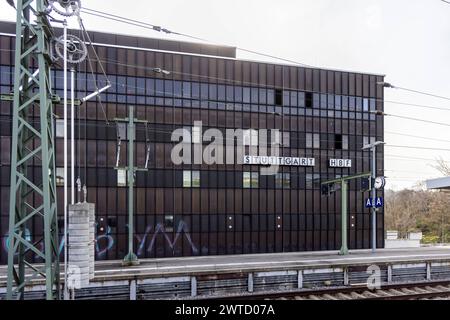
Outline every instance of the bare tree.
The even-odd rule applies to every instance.
[[[450,162],[445,160],[441,157],[438,157],[440,158],[436,160],[436,164],[431,166],[443,174],[443,175],[450,176]]]

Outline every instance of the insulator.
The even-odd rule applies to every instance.
[[[70,63],[75,64],[83,62],[86,58],[87,54],[87,47],[85,43],[79,38],[73,35],[67,35],[67,61]],[[55,49],[56,53],[59,58],[64,59],[64,36],[61,36],[55,39]]]
[[[81,8],[81,4],[80,0],[49,0],[49,8],[50,8],[57,13],[63,16],[68,17],[76,15],[80,15],[79,14]]]

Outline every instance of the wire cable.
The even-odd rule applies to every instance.
[[[80,10],[84,13],[119,22],[125,23],[155,31],[178,35],[197,40],[217,45],[218,44],[213,41],[183,33],[178,32],[169,30],[149,23],[128,18],[122,16],[110,14],[111,13],[91,9],[87,8],[83,8]],[[235,48],[239,50],[258,55],[263,56],[274,59],[302,66],[314,68],[314,66],[293,60],[280,57],[236,46]],[[233,47],[232,45],[227,47]]]
[[[403,119],[417,121],[421,122],[428,123],[445,126],[449,126],[450,128],[450,124],[449,123],[445,123],[428,120],[421,119],[417,118],[403,116],[391,114],[389,114],[382,112],[378,111],[377,114],[377,115],[381,115],[394,117]]]
[[[385,129],[384,133],[390,134],[403,136],[416,138],[421,139],[429,140],[434,141],[450,143],[450,140],[441,139],[428,137],[414,135],[402,133],[397,132],[387,131]]]
[[[418,146],[414,146],[396,145],[387,144],[384,146],[388,147],[399,148],[419,149],[424,150],[444,151],[450,151],[450,149],[442,148],[423,147]]]
[[[234,84],[238,84],[240,85],[245,84],[251,86],[256,86],[262,88],[271,89],[275,89],[278,87],[274,86],[266,85],[259,83],[222,78],[202,75],[190,73],[173,71],[174,70],[169,70],[170,73],[198,78],[202,78],[211,80],[222,81]],[[410,103],[398,101],[380,99],[378,98],[369,98],[379,102],[390,103],[395,104],[415,107],[420,108],[432,109],[446,111],[450,111],[450,108],[441,107],[419,104]],[[155,67],[148,67],[137,65],[121,63],[117,60],[107,59],[100,59],[99,61],[110,64],[127,67],[131,67],[150,71],[154,71]],[[310,91],[300,90],[297,88],[285,87],[286,90],[292,90],[309,92],[319,94],[328,94],[327,92],[315,91]],[[129,85],[125,84],[119,84],[123,87],[133,88],[138,89],[147,89],[143,87]],[[327,102],[327,106],[333,106],[333,103]],[[3,50],[8,51],[13,51],[15,50],[4,49],[0,49],[1,52]],[[120,83],[114,82],[109,82],[116,85]],[[180,98],[186,98],[186,97],[179,95]],[[94,81],[89,79],[86,81]],[[177,95],[173,94],[174,98]],[[353,111],[351,110],[343,110],[346,111]],[[212,101],[217,102],[214,100],[207,100]]]
[[[80,16],[78,16],[78,20],[80,27],[81,30],[83,30],[82,35],[84,43],[85,41],[86,43],[86,38],[87,36],[87,38],[92,49],[94,53],[104,75],[107,80],[108,84],[110,82],[109,81],[98,56],[92,42],[90,37],[89,34],[84,27],[84,25]],[[91,75],[93,79],[96,90],[98,91],[99,89],[97,81],[97,77],[95,76],[93,66],[91,60],[89,56],[89,50],[87,53],[87,60],[89,64],[89,67]],[[100,105],[104,115],[106,123],[107,121],[108,123],[107,115],[101,99],[101,95],[100,94],[96,96],[96,97]]]
[[[406,91],[429,96],[441,99],[448,100],[450,101],[450,98],[448,97],[438,95],[421,91],[405,88],[404,87],[392,86],[392,88],[397,89],[403,90]]]

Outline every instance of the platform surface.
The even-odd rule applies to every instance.
[[[139,265],[135,266],[123,267],[120,260],[96,261],[95,279],[100,280],[174,276],[185,276],[199,274],[211,274],[249,272],[253,271],[258,272],[277,270],[284,270],[304,268],[325,268],[373,264],[396,263],[419,263],[429,261],[450,261],[450,246],[392,249],[378,249],[373,253],[369,250],[350,250],[350,254],[343,256],[338,254],[338,251],[327,251],[257,254],[188,257],[141,259]],[[0,266],[0,283],[4,283],[6,279],[6,266]]]

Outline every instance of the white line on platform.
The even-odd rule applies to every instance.
[[[175,269],[198,268],[223,267],[251,265],[265,265],[272,264],[270,265],[293,263],[299,263],[303,264],[310,263],[334,263],[330,260],[340,261],[338,259],[332,258],[325,258],[318,260],[295,260],[269,261],[247,262],[222,263],[214,264],[187,265],[173,266],[152,267],[138,268],[125,268],[115,269],[99,270],[94,273],[98,274],[102,273],[119,272],[117,271],[125,272],[136,271],[157,270],[161,271],[165,269],[169,270],[171,269]],[[341,258],[340,260],[346,261],[353,260],[395,259],[404,258],[429,258],[437,256],[446,256],[450,258],[450,252],[445,254],[412,255],[394,256],[368,257],[355,257]]]

